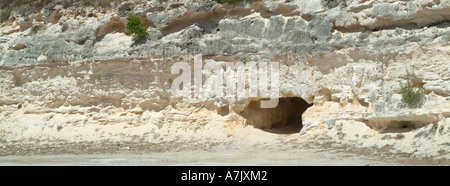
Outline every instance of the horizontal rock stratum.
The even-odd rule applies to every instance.
[[[329,142],[361,148],[388,148],[393,152],[419,157],[450,158],[450,0],[414,0],[410,1],[378,0],[300,0],[250,1],[234,6],[219,4],[211,0],[123,1],[43,1],[27,2],[17,1],[1,5],[0,52],[0,143],[5,144],[66,141],[71,142],[120,141],[140,141],[152,143],[176,141],[205,141],[221,143],[229,142],[263,144],[273,139],[239,132],[249,127],[272,131],[285,127],[291,127],[289,140],[320,143]],[[201,54],[203,61],[212,60],[220,64],[228,62],[278,62],[280,66],[279,106],[272,109],[261,109],[258,104],[262,97],[241,98],[219,97],[174,97],[171,92],[171,84],[178,74],[171,74],[171,67],[179,61],[192,65],[196,54]],[[424,104],[419,108],[409,108],[401,102],[400,86],[407,69],[412,70],[420,77],[426,94]],[[125,35],[126,17],[131,12],[137,13],[150,35],[145,41],[137,43],[129,36]]]

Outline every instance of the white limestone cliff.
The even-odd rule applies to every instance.
[[[380,148],[388,146],[394,151],[422,157],[430,156],[450,159],[450,0],[381,1],[375,0],[315,1],[256,1],[237,7],[226,7],[211,1],[170,1],[129,1],[111,4],[109,8],[75,5],[64,8],[61,1],[54,1],[33,12],[23,13],[16,9],[2,9],[3,22],[0,31],[0,142],[6,144],[21,141],[49,141],[66,140],[70,141],[133,140],[151,142],[181,140],[210,140],[219,142],[238,141],[242,138],[234,129],[249,127],[269,129],[290,119],[282,114],[299,107],[305,107],[306,112],[288,112],[301,119],[301,131],[293,137],[297,140],[320,140],[352,145],[359,148]],[[203,58],[223,62],[280,61],[280,97],[285,99],[279,108],[272,110],[260,110],[253,104],[261,98],[235,100],[226,98],[174,98],[170,91],[171,82],[178,76],[170,73],[171,66],[178,61],[192,63],[194,54],[203,54]],[[408,108],[402,104],[399,83],[407,69],[414,69],[424,84],[427,99],[421,108]],[[139,13],[150,35],[144,43],[134,43],[131,37],[124,35],[127,12]],[[298,104],[292,103],[293,98],[300,98],[313,106]]]

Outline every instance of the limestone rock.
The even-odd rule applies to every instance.
[[[219,137],[227,136],[234,125],[251,125],[270,130],[276,126],[284,126],[291,120],[301,118],[301,137],[320,137],[362,147],[382,146],[390,142],[402,152],[424,155],[428,152],[436,156],[442,144],[449,143],[450,91],[450,0],[380,1],[376,0],[330,1],[313,0],[271,1],[254,1],[234,7],[226,7],[209,0],[193,1],[126,1],[101,10],[94,7],[66,7],[52,3],[21,13],[16,7],[1,13],[2,25],[0,29],[0,78],[1,85],[0,110],[0,132],[7,141],[34,139],[52,140],[67,139],[78,141],[104,139],[121,140],[124,135],[129,140],[138,135],[147,140],[173,140],[181,138],[170,131],[179,131],[184,139],[201,138],[213,134]],[[171,74],[171,67],[178,62],[186,62],[191,68],[194,54],[203,54],[204,60],[213,60],[222,66],[227,62],[280,62],[280,98],[301,99],[310,104],[304,113],[291,114],[292,106],[270,110],[255,109],[253,103],[262,100],[260,96],[248,98],[222,97],[217,98],[199,97],[174,98],[171,93],[171,84],[178,75]],[[422,108],[408,109],[402,104],[399,85],[407,69],[416,69],[427,95]],[[134,43],[131,37],[125,35],[126,15],[130,12],[139,13],[150,35],[143,43]],[[412,143],[423,144],[416,153],[411,149]],[[402,131],[400,138],[385,133]],[[97,131],[84,134],[69,131]],[[440,155],[447,159],[449,154]]]

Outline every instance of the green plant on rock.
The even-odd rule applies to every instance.
[[[414,71],[410,72],[406,69],[406,75],[402,76],[404,77],[402,78],[406,80],[406,83],[404,85],[401,81],[400,84],[402,97],[402,101],[407,104],[410,108],[415,108],[420,106],[423,104],[425,97],[425,90],[424,90],[422,81],[418,78]]]
[[[146,30],[146,29],[142,24],[141,20],[140,20],[138,15],[134,13],[130,13],[127,18],[128,24],[127,22],[126,29],[126,35],[131,36],[133,36],[133,39],[136,41],[141,41],[146,38],[149,34]]]

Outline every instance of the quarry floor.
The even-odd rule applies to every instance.
[[[392,153],[385,149],[368,149],[354,148],[344,145],[315,142],[301,143],[295,140],[291,143],[285,143],[290,140],[285,140],[283,144],[279,142],[259,144],[247,144],[238,142],[212,143],[204,141],[180,142],[162,142],[158,143],[138,142],[118,142],[104,141],[96,143],[69,143],[65,142],[43,143],[19,143],[0,146],[0,166],[42,165],[46,166],[61,165],[69,165],[82,166],[86,165],[101,166],[105,165],[122,166],[208,166],[212,165],[227,166],[251,166],[255,165],[284,166],[358,166],[437,165],[450,165],[450,159],[438,160],[430,158],[415,158],[408,154]],[[280,139],[288,139],[297,134],[277,134],[276,137]]]
[[[416,162],[397,163],[391,160],[385,162],[373,159],[359,157],[344,153],[315,153],[311,149],[300,151],[294,151],[279,153],[272,153],[264,150],[249,152],[245,152],[227,149],[227,151],[211,151],[195,150],[172,152],[162,152],[140,153],[123,152],[90,154],[82,154],[40,155],[32,156],[28,155],[22,156],[17,155],[0,157],[0,165],[6,166],[13,165],[77,165],[88,165],[101,166],[105,165],[122,166],[139,166],[143,165],[156,166],[203,166],[216,165],[221,166],[270,165],[290,166],[305,165],[344,165],[358,165],[362,166],[369,165],[415,165]]]
[[[12,155],[0,157],[0,166],[42,165],[55,166],[63,166],[67,165],[82,166],[86,165],[93,166],[183,166],[251,166],[255,165],[260,166],[362,166],[379,166],[420,165],[450,165],[449,161],[434,161],[426,159],[415,159],[372,155],[368,156],[352,152],[340,152],[336,150],[309,148],[290,150],[275,152],[271,149],[269,150],[258,148],[248,150],[242,149],[223,149],[221,148],[209,150],[198,149],[160,152],[148,152],[136,150],[128,150],[124,150],[108,152],[84,153],[73,153],[26,155]]]

